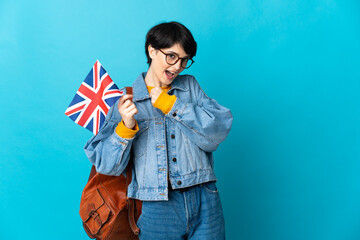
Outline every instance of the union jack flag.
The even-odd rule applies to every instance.
[[[125,88],[119,90],[115,83],[112,80],[99,61],[97,60],[93,67],[81,85],[72,101],[67,109],[66,108],[65,114],[76,123],[85,128],[91,131],[96,135],[101,127],[104,121],[109,109],[121,96],[125,94]]]

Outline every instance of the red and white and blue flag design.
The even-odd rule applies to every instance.
[[[65,113],[68,116],[76,123],[85,128],[91,131],[96,135],[104,122],[106,116],[111,106],[125,93],[125,89],[119,90],[115,83],[112,80],[99,61],[97,60],[93,67],[81,85]]]

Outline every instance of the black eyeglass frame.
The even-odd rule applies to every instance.
[[[192,58],[186,58],[188,57],[183,58],[180,58],[176,53],[166,53],[161,50],[162,49],[157,49],[160,50],[165,56],[166,54],[165,58],[165,62],[166,60],[167,64],[172,65],[174,65],[181,59],[181,66],[182,68],[187,69],[195,62]],[[168,55],[174,55],[178,58],[177,59],[173,64],[170,64],[167,60]],[[191,60],[191,62],[189,66],[187,67],[183,67],[183,60],[187,60],[185,59],[190,60]]]

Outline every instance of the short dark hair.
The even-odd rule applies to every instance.
[[[148,48],[149,45],[156,49],[164,48],[168,48],[178,43],[184,50],[188,54],[190,58],[195,57],[197,49],[197,44],[188,28],[187,28],[182,24],[175,21],[166,22],[156,25],[150,29],[146,35],[145,51],[147,58],[147,62],[150,66],[152,60],[149,55]]]

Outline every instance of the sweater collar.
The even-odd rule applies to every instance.
[[[133,84],[132,86],[133,90],[133,101],[137,101],[142,100],[149,98],[150,98],[149,92],[146,85],[145,81],[146,73],[148,72],[142,72],[136,79]],[[183,75],[178,75],[173,81],[171,84],[171,88],[172,89],[168,90],[168,93],[174,89],[178,89],[184,91],[188,91],[188,89],[183,83],[181,77]]]

